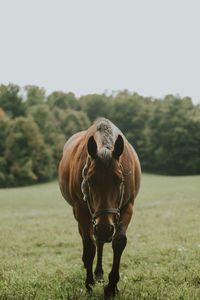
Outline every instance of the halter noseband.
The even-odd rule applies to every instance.
[[[124,181],[122,176],[121,188],[121,193],[119,202],[117,208],[104,208],[99,210],[95,212],[93,212],[88,191],[88,183],[87,174],[91,161],[90,157],[88,155],[86,162],[86,163],[83,169],[82,174],[83,182],[82,180],[81,188],[83,195],[83,199],[86,203],[87,202],[88,209],[90,213],[92,220],[92,224],[95,225],[96,223],[96,218],[103,214],[108,213],[117,215],[116,216],[115,220],[115,224],[116,226],[119,222],[120,215],[120,211],[124,196]],[[122,175],[123,175],[123,168],[121,164],[120,163],[120,167],[122,171]]]

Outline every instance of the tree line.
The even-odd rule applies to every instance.
[[[110,95],[102,94],[90,94],[77,98],[74,94],[56,91],[47,96],[44,89],[36,86],[27,86],[23,89],[16,85],[10,84],[8,85],[0,85],[0,187],[26,185],[51,180],[57,176],[58,163],[61,157],[64,143],[70,136],[78,131],[87,129],[97,117],[106,117],[119,127],[136,150],[139,156],[143,171],[162,174],[175,175],[200,174],[200,105],[194,105],[189,97],[182,98],[170,94],[161,99],[154,99],[150,97],[144,97],[126,90]]]

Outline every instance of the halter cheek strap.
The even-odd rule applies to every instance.
[[[107,213],[111,213],[116,215],[115,222],[116,226],[119,222],[120,216],[120,211],[122,204],[124,196],[124,182],[122,179],[121,188],[121,193],[119,202],[117,208],[105,208],[101,209],[96,212],[93,212],[89,195],[89,189],[88,185],[87,174],[91,161],[90,157],[88,155],[86,162],[86,163],[83,169],[82,174],[83,182],[82,180],[81,188],[83,195],[83,199],[86,203],[87,202],[88,209],[90,213],[92,220],[93,225],[97,224],[96,223],[96,218],[103,214]],[[123,171],[122,165],[120,165],[120,167]]]

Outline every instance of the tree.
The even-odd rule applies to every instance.
[[[24,116],[25,114],[25,104],[24,104],[22,96],[20,96],[19,91],[20,93],[20,88],[16,85],[10,84],[8,85],[0,85],[0,107],[13,118],[19,116]]]
[[[64,118],[62,122],[61,128],[67,139],[68,138],[79,131],[85,130],[90,126],[90,122],[87,116],[84,112],[80,112],[72,110],[68,110],[66,113]]]
[[[9,131],[10,124],[10,120],[7,116],[2,113],[0,116],[0,187],[4,187],[6,186],[7,172],[7,162],[5,158],[6,143],[6,139]]]
[[[45,97],[46,99],[45,93],[46,93],[44,88],[40,88],[36,86],[32,85],[27,85],[26,87],[25,85],[26,97],[26,106],[31,106],[39,104],[43,104],[45,101]]]
[[[73,93],[54,92],[47,97],[44,89],[36,86],[26,86],[24,100],[21,95],[20,88],[16,85],[0,85],[0,186],[22,185],[49,180],[57,176],[58,164],[62,154],[64,143],[70,136],[79,131],[86,130],[94,120],[100,117],[109,118],[115,125],[119,127],[136,150],[138,154],[144,171],[173,175],[192,174],[200,174],[200,105],[194,106],[190,97],[181,98],[173,95],[168,95],[163,99],[155,99],[143,97],[135,93],[131,93],[126,90],[114,93],[110,96],[93,94],[84,96],[77,100]]]
[[[31,117],[18,117],[11,122],[9,133],[6,140],[6,144],[5,157],[7,161],[8,167],[7,185],[12,186],[23,185],[36,182],[40,182],[48,180],[52,178],[54,171],[54,167],[52,161],[52,152],[50,148],[45,145],[43,138],[40,132],[38,127]]]
[[[79,103],[76,98],[74,94],[72,93],[65,93],[63,92],[55,91],[47,97],[47,103],[49,104],[50,108],[57,107],[63,110],[71,109],[78,110],[80,109]]]
[[[154,105],[154,110],[149,123],[151,130],[151,145],[149,148],[149,153],[151,153],[151,159],[149,162],[148,169],[154,172],[165,174],[173,175],[196,174],[200,172],[200,140],[199,133],[200,131],[199,122],[194,121],[193,116],[195,110],[190,99],[189,98],[181,99],[172,95],[169,95],[164,98],[163,102],[157,100]]]
[[[64,143],[66,139],[65,135],[64,134],[61,129],[61,125],[65,117],[65,113],[63,111],[56,107],[52,109],[46,104],[37,104],[39,105],[34,105],[30,107],[27,111],[28,115],[32,116],[35,122],[38,126],[43,137],[45,143],[52,151],[52,155],[54,167],[54,176],[57,176],[57,169],[62,152]],[[57,111],[57,116],[56,114]]]
[[[108,100],[104,94],[100,95],[94,94],[95,95],[90,95],[84,96],[80,98],[80,102],[81,110],[85,112],[89,118],[91,122],[92,122],[99,117],[106,117],[108,116],[109,106]]]
[[[134,147],[143,161],[143,155],[146,150],[146,144],[148,137],[148,131],[149,107],[151,104],[151,99],[142,97],[137,94],[136,93],[132,95],[125,92],[117,94],[114,98],[110,99],[110,107],[108,115],[109,119],[117,126],[121,129],[129,141]]]

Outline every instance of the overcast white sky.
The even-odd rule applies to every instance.
[[[74,92],[77,96],[89,93],[98,93],[126,88],[145,96],[162,97],[169,93],[178,94],[182,96],[191,96],[195,103],[200,102],[200,0],[194,0],[103,0],[0,0],[0,83],[6,84],[10,82],[23,86],[29,84],[37,85],[45,88],[49,93],[55,90],[70,91]]]

